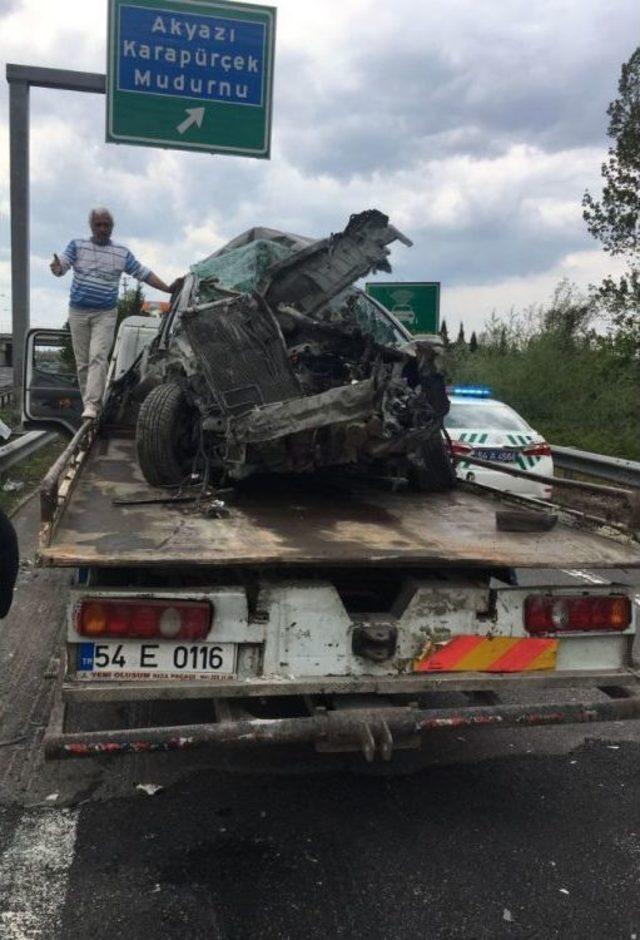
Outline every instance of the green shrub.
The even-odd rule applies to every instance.
[[[564,283],[559,286],[549,309],[535,309],[512,315],[505,324],[494,317],[480,339],[477,349],[472,352],[465,346],[454,344],[448,349],[446,366],[450,379],[458,383],[476,383],[489,385],[497,398],[511,405],[536,429],[553,443],[631,459],[640,459],[640,365],[636,352],[614,335],[603,336],[588,327],[593,312],[572,286]]]

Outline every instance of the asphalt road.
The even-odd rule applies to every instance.
[[[357,760],[338,770],[335,762],[323,757],[311,773],[305,754],[294,755],[293,772],[277,773],[277,759],[240,770],[222,770],[205,754],[138,755],[116,760],[42,764],[39,742],[52,702],[60,623],[68,585],[67,573],[35,570],[25,557],[14,609],[0,627],[0,692],[4,709],[0,746],[0,938],[8,940],[69,940],[185,938],[507,938],[640,938],[640,722],[587,727],[446,733],[428,742],[424,769],[405,775],[375,775]],[[22,548],[28,557],[36,526],[34,503],[19,518]],[[604,573],[567,571],[566,578],[603,577]]]

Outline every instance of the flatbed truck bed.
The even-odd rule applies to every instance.
[[[447,493],[392,492],[376,486],[352,485],[344,488],[303,477],[297,484],[288,479],[258,482],[230,497],[221,518],[210,518],[195,502],[170,505],[170,492],[151,488],[144,480],[135,457],[135,443],[130,436],[112,435],[85,442],[70,491],[61,501],[43,532],[39,555],[44,565],[83,567],[87,566],[264,568],[329,566],[499,568],[640,567],[640,545],[632,540],[608,538],[595,529],[560,522],[547,533],[497,531],[495,511],[509,502],[508,498],[481,494],[463,485]],[[64,484],[64,472],[55,485]]]

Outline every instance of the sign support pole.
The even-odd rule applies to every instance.
[[[29,295],[30,287],[29,264],[29,86],[26,81],[10,82],[10,195],[11,217],[11,258],[13,363],[14,385],[17,393],[23,383],[23,361],[25,337],[29,327]]]
[[[29,95],[31,86],[105,94],[106,75],[100,74],[6,64],[6,78],[9,84],[10,128],[10,182],[12,322],[14,385],[17,397],[21,404],[24,375],[24,343],[30,324],[30,278],[29,265],[30,245],[29,212]]]

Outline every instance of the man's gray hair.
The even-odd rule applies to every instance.
[[[110,219],[113,225],[114,221],[113,216],[109,209],[105,207],[98,207],[91,209],[88,219],[90,226],[95,216],[100,215],[107,215]]]

